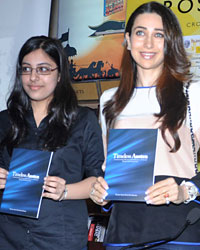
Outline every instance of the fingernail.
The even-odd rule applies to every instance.
[[[108,194],[109,193],[106,193],[103,198],[105,201],[105,199]]]
[[[152,202],[147,195],[144,199],[146,202],[146,204],[151,204]]]
[[[147,203],[145,204],[151,204],[151,201],[149,200],[145,202]]]

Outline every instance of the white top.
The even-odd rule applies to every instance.
[[[181,142],[181,148],[175,153],[169,153],[170,149],[163,140],[160,130],[158,131],[157,152],[156,150],[155,170],[154,168],[155,175],[161,175],[174,176],[184,178],[191,178],[195,175],[194,158],[192,148],[190,129],[188,113],[186,120],[178,131]],[[156,86],[152,87],[137,87],[133,95],[128,103],[118,117],[115,123],[115,128],[158,128],[159,124],[156,120],[154,114],[160,112],[160,107],[156,95]],[[195,136],[196,149],[198,152],[200,141],[200,82],[193,82],[189,89],[189,95],[192,117],[192,123]],[[105,103],[112,98],[113,94],[116,92],[117,88],[113,88],[105,91],[100,98],[100,120],[102,127],[103,135],[106,136],[106,127],[105,118],[102,112]],[[166,137],[169,143],[173,146],[174,141],[168,131],[166,133]]]

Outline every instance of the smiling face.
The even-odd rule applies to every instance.
[[[22,74],[22,84],[24,89],[26,93],[29,97],[33,107],[33,104],[43,104],[47,107],[49,103],[52,99],[54,94],[54,91],[58,83],[59,79],[59,75],[56,64],[42,49],[38,49],[24,56],[22,63],[22,67],[27,71],[27,69],[33,68],[32,72],[29,74]],[[46,75],[42,75],[37,73],[35,69],[35,68],[40,67],[40,71],[45,69],[47,67],[55,70],[51,71],[50,74]]]
[[[138,71],[145,71],[143,70],[153,71],[154,76],[156,70],[158,76],[162,70],[164,62],[164,35],[162,19],[158,14],[154,13],[145,13],[137,16],[133,25],[131,35],[130,37],[128,33],[126,33],[126,38],[128,46],[127,49],[131,51],[131,54],[137,65]]]

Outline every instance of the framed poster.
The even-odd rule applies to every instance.
[[[70,73],[72,80],[77,81],[100,79],[106,79],[119,78],[119,70],[123,48],[124,34],[126,14],[126,0],[78,0],[71,1],[61,0],[59,2],[58,38],[62,41],[70,67]]]

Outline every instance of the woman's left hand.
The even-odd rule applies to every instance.
[[[59,177],[55,176],[49,176],[44,178],[44,185],[43,187],[46,192],[43,193],[43,197],[49,198],[55,200],[61,200],[63,196],[65,189],[66,181],[63,179]]]
[[[186,199],[186,191],[184,187],[177,184],[174,178],[168,178],[164,180],[156,183],[152,186],[146,191],[146,195],[145,199],[147,204],[158,205],[167,204],[167,205],[171,202],[178,204],[183,203]]]

